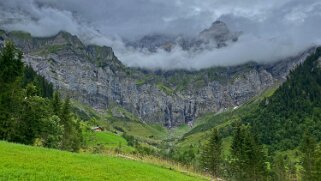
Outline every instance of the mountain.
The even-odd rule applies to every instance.
[[[237,41],[241,33],[240,32],[236,33],[230,31],[228,27],[224,22],[220,21],[214,21],[210,27],[200,32],[198,36],[194,37],[185,37],[182,35],[175,35],[157,34],[145,35],[140,39],[135,41],[131,41],[127,42],[127,46],[132,47],[139,50],[143,50],[146,49],[151,52],[156,52],[158,48],[166,51],[170,51],[177,46],[186,51],[193,50],[198,50],[206,48],[206,49],[219,48],[226,46],[230,43]]]
[[[212,42],[213,42],[216,44],[218,48],[220,47],[227,46],[227,42],[230,41],[234,42],[238,40],[239,33],[234,33],[230,32],[230,31],[225,23],[221,21],[215,21],[211,26],[211,27],[200,32],[199,36],[202,41],[207,43]]]
[[[285,80],[290,70],[303,61],[310,54],[311,50],[306,51],[296,56],[278,62],[267,64],[259,64],[251,62],[243,65],[228,67],[217,67],[195,71],[178,70],[174,71],[151,71],[125,67],[114,54],[112,48],[93,45],[84,45],[77,37],[65,32],[61,32],[54,36],[45,38],[35,38],[26,33],[20,32],[1,32],[0,36],[1,40],[10,39],[24,52],[24,62],[32,67],[36,71],[54,85],[64,95],[68,95],[81,102],[92,106],[97,109],[112,108],[116,105],[121,107],[138,116],[145,122],[161,123],[167,127],[171,127],[194,121],[196,117],[209,112],[223,111],[227,108],[241,105],[268,88],[278,85]],[[116,114],[113,116],[122,116]]]

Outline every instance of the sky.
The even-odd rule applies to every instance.
[[[225,66],[241,64],[250,61],[255,61],[261,63],[266,63],[279,60],[299,53],[312,46],[321,45],[321,0],[272,0],[266,1],[260,0],[116,0],[4,0],[0,0],[0,28],[10,31],[15,30],[26,31],[37,37],[42,37],[55,35],[60,31],[66,31],[78,36],[84,43],[111,46],[120,60],[125,64],[129,66],[153,69],[198,69],[216,66]],[[155,53],[144,52],[124,47],[123,39],[133,40],[145,35],[157,33],[175,35],[180,34],[193,37],[216,20],[223,20],[231,30],[237,32],[242,31],[239,41],[225,48],[196,52],[185,52],[178,47],[170,52],[159,50]]]

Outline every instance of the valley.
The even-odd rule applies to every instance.
[[[0,0],[0,180],[115,180],[119,181],[136,180],[164,180],[263,181],[320,181],[321,175],[321,36],[319,29],[321,3],[316,0],[302,1],[255,2],[251,1],[234,2],[224,1],[167,1],[153,0],[129,1],[110,1],[96,0],[91,2],[80,0],[67,0],[63,2],[39,0],[14,0],[6,2]]]

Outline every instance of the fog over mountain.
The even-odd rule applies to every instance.
[[[61,31],[69,32],[80,37],[84,43],[111,46],[120,60],[126,65],[131,66],[155,69],[159,68],[164,69],[198,69],[221,65],[234,65],[250,61],[254,61],[263,63],[277,60],[294,55],[316,44],[321,44],[321,2],[317,0],[273,0],[267,1],[245,0],[148,0],[120,0],[116,1],[108,0],[96,0],[92,1],[82,0],[0,0],[0,28],[10,31],[15,30],[26,31],[37,37],[51,36]],[[133,41],[146,35],[161,34],[175,36],[179,35],[190,38],[196,37],[216,20],[224,21],[232,32],[242,32],[237,41],[221,48],[205,49],[194,51],[187,51],[178,46],[174,47],[169,52],[159,48],[154,52],[144,51],[125,46],[124,39]]]

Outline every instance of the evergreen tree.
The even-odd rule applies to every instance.
[[[62,126],[63,124],[63,132],[62,145],[62,149],[70,151],[78,151],[81,145],[82,141],[82,135],[79,121],[75,121],[72,116],[71,111],[70,99],[71,98],[67,97],[64,102],[62,106],[60,117],[61,123]]]
[[[14,83],[17,79],[18,78],[22,76],[24,67],[22,60],[22,53],[20,50],[16,49],[13,43],[9,41],[6,41],[4,47],[0,53],[0,81],[1,87],[6,84],[10,84]]]
[[[16,132],[19,134],[15,135],[14,140],[9,141],[13,141],[26,144],[33,144],[36,138],[41,138],[41,133],[45,126],[47,125],[43,122],[51,115],[51,112],[50,107],[47,100],[41,97],[37,96],[31,96],[28,96],[23,99],[21,108],[20,112],[16,113],[15,114],[19,115],[18,122],[18,123],[15,127]],[[30,88],[33,89],[35,88]]]
[[[233,166],[233,172],[235,172],[234,177],[238,180],[252,180],[250,181],[263,180],[266,176],[266,168],[265,164],[266,158],[262,145],[258,144],[257,139],[251,132],[250,127],[243,125],[238,125],[235,132],[232,143],[231,150]]]
[[[48,98],[52,98],[53,94],[53,85],[47,81],[44,77],[39,75],[34,71],[32,67],[28,66],[27,65],[24,69],[24,74],[22,82],[22,87],[24,87],[30,83],[31,83],[37,87],[37,95],[43,97]]]
[[[11,140],[12,135],[18,134],[14,127],[18,124],[18,120],[19,116],[14,113],[20,110],[22,98],[22,89],[19,87],[21,80],[23,69],[22,56],[22,52],[15,48],[12,42],[5,42],[5,46],[0,52],[0,139]]]
[[[52,101],[51,101],[53,112],[55,115],[60,116],[61,110],[62,105],[60,97],[59,92],[55,91],[57,92],[54,92]]]
[[[213,176],[217,176],[216,177],[220,175],[220,166],[222,161],[221,157],[222,147],[222,142],[217,129],[213,129],[210,135],[210,137],[209,139],[204,146],[202,151],[201,158],[201,163],[203,167],[203,168],[210,172]]]
[[[74,123],[74,127],[73,142],[72,151],[77,151],[81,148],[83,141],[84,140],[82,131],[81,127],[80,120],[76,120]]]
[[[64,134],[63,132],[62,145],[62,149],[67,150],[71,150],[71,142],[72,124],[72,120],[70,109],[70,99],[68,98],[66,98],[62,106],[62,109],[60,115],[60,119],[62,127],[63,125]]]

